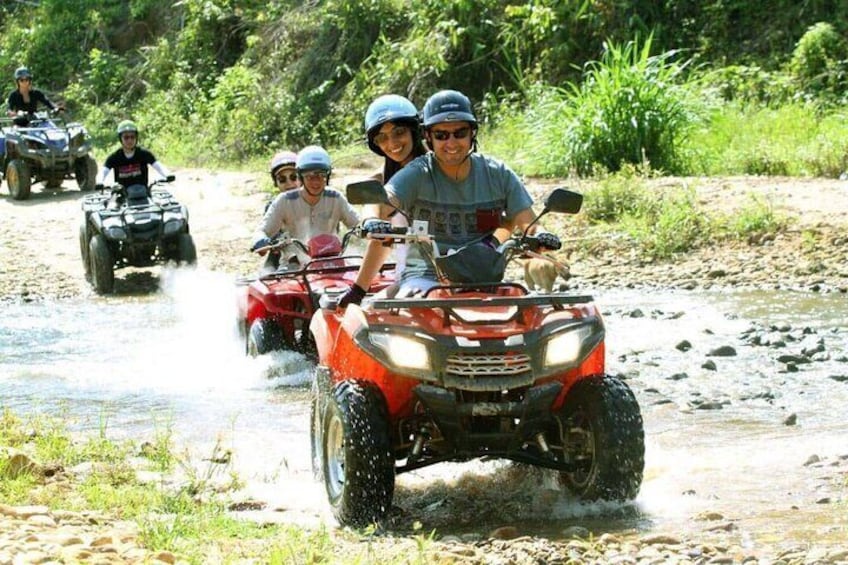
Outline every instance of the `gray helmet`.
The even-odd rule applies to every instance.
[[[474,115],[470,100],[463,93],[453,90],[443,90],[434,94],[427,100],[423,109],[423,124],[426,129],[438,123],[465,121],[470,123],[476,127],[477,121]]]
[[[21,66],[15,70],[14,76],[16,81],[17,81],[23,78],[32,78],[32,75],[29,69],[25,66]]]

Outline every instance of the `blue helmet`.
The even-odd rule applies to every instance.
[[[385,154],[374,141],[380,127],[387,122],[398,122],[407,123],[417,130],[419,126],[418,112],[413,103],[403,96],[392,94],[380,96],[371,103],[366,112],[364,121],[369,149],[381,156]]]
[[[322,170],[329,174],[332,168],[330,156],[324,148],[316,145],[311,145],[303,148],[297,155],[296,164],[296,169],[298,173],[314,170]]]
[[[438,123],[463,121],[470,122],[474,127],[478,124],[472,108],[470,100],[463,93],[453,90],[443,90],[434,94],[427,100],[423,109],[423,124],[426,129]]]

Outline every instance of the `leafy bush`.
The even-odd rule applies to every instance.
[[[834,28],[832,24],[825,22],[819,22],[809,28],[797,43],[789,65],[789,69],[800,87],[809,95],[825,95],[836,98],[845,96],[848,85],[848,43]]]

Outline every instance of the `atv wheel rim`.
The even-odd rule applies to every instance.
[[[345,479],[344,432],[342,424],[338,417],[333,416],[327,427],[326,436],[326,483],[331,499],[336,499],[341,496],[344,489]]]
[[[572,482],[579,488],[585,487],[592,475],[596,452],[593,430],[590,419],[581,410],[573,417],[569,434],[569,442],[572,446],[571,450],[577,468],[571,475]]]

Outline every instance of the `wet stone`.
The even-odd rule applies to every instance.
[[[729,357],[737,355],[735,348],[729,345],[725,345],[714,349],[708,352],[706,356],[715,357]]]

